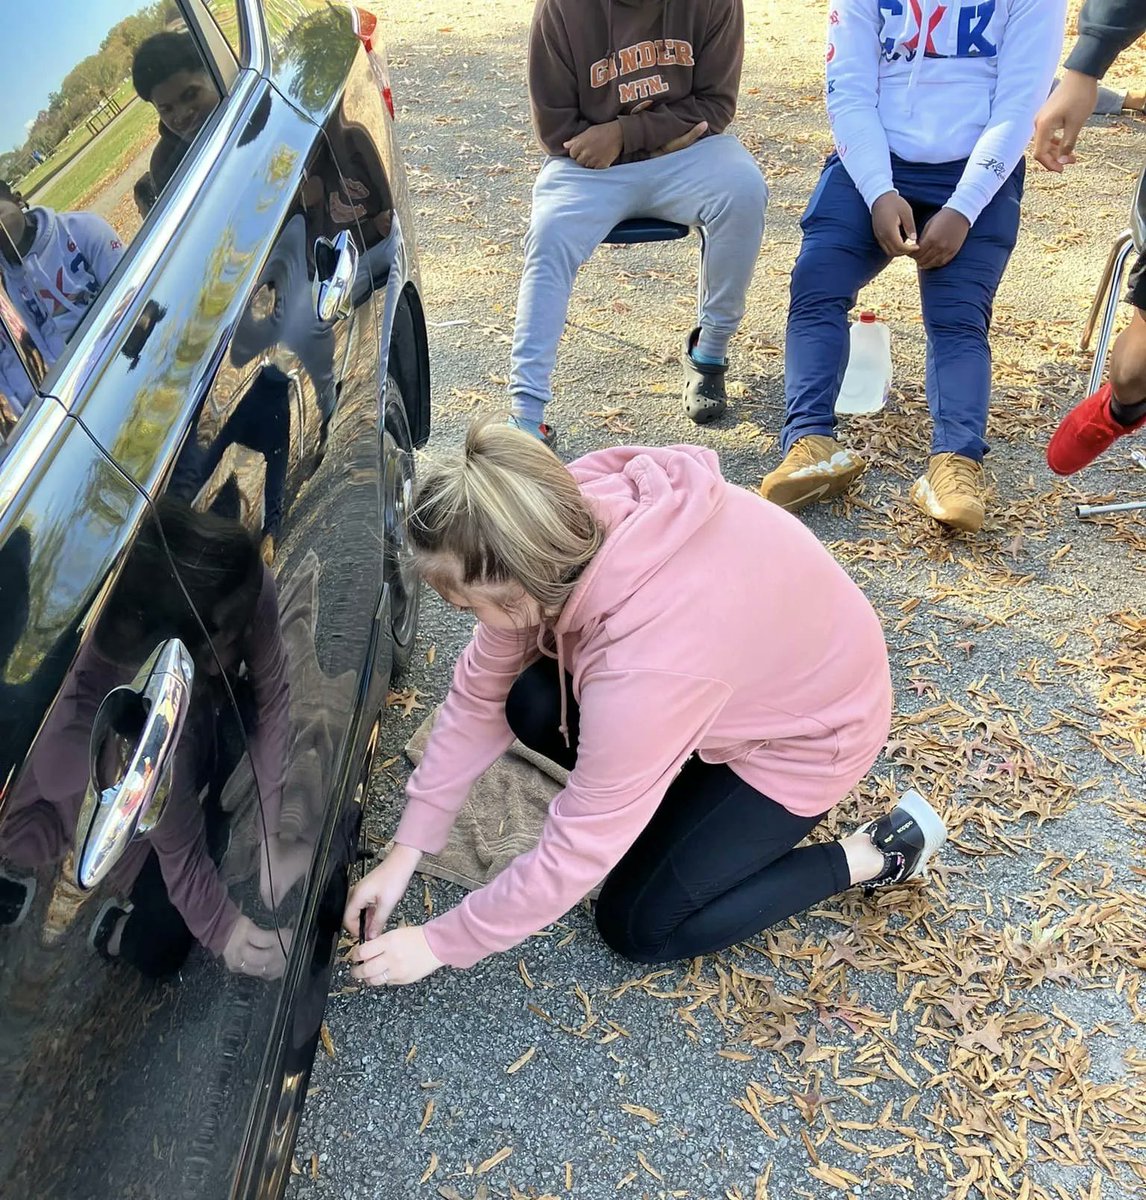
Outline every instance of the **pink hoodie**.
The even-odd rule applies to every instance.
[[[553,800],[537,848],[517,858],[500,876],[424,927],[433,954],[447,964],[462,968],[514,945],[561,917],[608,874],[643,830],[684,761],[695,751],[705,762],[725,763],[749,784],[800,816],[824,813],[838,802],[866,775],[889,735],[892,696],[887,652],[879,620],[866,598],[810,531],[784,510],[724,481],[712,451],[687,446],[662,449],[623,447],[592,453],[568,467],[607,530],[606,542],[580,580],[553,630],[559,658],[571,672],[581,715],[578,760],[565,789]],[[513,743],[503,704],[518,674],[536,654],[537,629],[509,635],[481,625],[463,655],[421,764],[408,782],[408,803],[395,840],[431,854],[443,848],[454,819],[475,780]]]

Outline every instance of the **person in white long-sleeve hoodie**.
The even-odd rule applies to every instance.
[[[912,498],[927,514],[950,527],[975,533],[984,521],[983,459],[991,380],[989,330],[993,301],[1018,235],[1027,146],[1037,112],[1050,92],[1063,41],[1066,0],[835,0],[829,15],[826,100],[835,146],[801,222],[804,237],[792,277],[785,364],[786,417],[781,440],[784,460],[761,484],[761,494],[791,510],[845,491],[867,466],[859,454],[837,442],[834,408],[848,357],[848,315],[860,290],[897,255],[916,259],[927,340],[926,389],[934,426],[929,468],[912,488]]]
[[[124,247],[117,233],[103,218],[88,212],[57,213],[46,207],[33,207],[24,212],[12,199],[0,199],[0,281],[29,341],[48,368],[58,358],[123,255]],[[6,335],[0,333],[0,389],[17,417],[34,396],[34,386]]]

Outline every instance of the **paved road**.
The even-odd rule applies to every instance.
[[[845,829],[908,783],[925,788],[954,830],[944,869],[926,888],[871,904],[849,896],[732,954],[645,977],[601,947],[583,910],[515,952],[400,992],[339,991],[329,1008],[334,1059],[320,1056],[298,1146],[292,1200],[411,1197],[732,1197],[1081,1197],[1128,1198],[1142,1193],[1144,1028],[1137,995],[1143,963],[1143,628],[1118,614],[1142,608],[1145,525],[1135,517],[1082,526],[1070,507],[1079,496],[1146,491],[1146,476],[1120,451],[1074,485],[1049,478],[1040,453],[1058,410],[1080,395],[1086,361],[1070,349],[1146,147],[1141,126],[1118,120],[1089,131],[1087,159],[1066,182],[1031,172],[1023,237],[996,307],[993,518],[975,542],[940,536],[903,499],[925,455],[927,420],[921,395],[923,340],[912,276],[901,263],[864,295],[892,323],[897,389],[885,414],[852,422],[847,435],[876,462],[856,500],[807,515],[886,618],[900,709],[892,743],[867,784],[838,810]],[[772,189],[769,232],[733,361],[738,403],[725,423],[701,432],[677,411],[676,339],[691,324],[692,246],[600,252],[583,273],[570,313],[553,416],[569,453],[626,441],[698,441],[719,451],[729,477],[751,487],[775,459],[786,282],[798,241],[797,221],[829,141],[820,101],[822,14],[790,0],[747,0],[750,33],[739,132],[766,169]],[[500,405],[534,155],[522,82],[526,5],[517,0],[442,0],[397,11],[390,59],[417,204],[433,339],[437,447],[454,445],[473,414]],[[428,601],[413,683],[436,702],[468,633],[465,620]],[[400,759],[377,774],[372,820],[379,839],[393,831],[405,769]],[[415,887],[402,912],[412,921],[457,902],[459,890],[437,883]],[[389,721],[383,757],[396,759],[421,714]]]

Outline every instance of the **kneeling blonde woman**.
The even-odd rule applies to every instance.
[[[919,877],[947,835],[939,816],[916,795],[842,841],[796,847],[870,770],[888,736],[892,698],[887,652],[878,618],[864,595],[809,531],[787,512],[723,480],[715,454],[695,447],[607,449],[565,466],[537,440],[505,426],[484,423],[470,430],[462,451],[428,466],[418,488],[410,534],[423,576],[446,600],[479,621],[415,774],[392,852],[350,895],[345,922],[355,936],[365,910],[367,939],[352,952],[354,976],[370,984],[409,984],[445,964],[464,968],[518,943],[562,916],[601,882],[595,922],[606,944],[629,959],[650,964],[717,951],[856,885],[887,886]],[[440,852],[471,785],[516,739],[571,770],[566,786],[550,807],[538,845],[453,909],[423,925],[383,931],[424,853]]]

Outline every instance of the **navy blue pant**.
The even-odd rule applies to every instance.
[[[876,241],[868,208],[837,155],[830,156],[801,221],[804,238],[792,275],[785,357],[786,418],[780,442],[785,454],[799,437],[834,434],[836,424],[834,408],[848,360],[849,341],[848,316],[860,292],[890,261]],[[961,250],[946,267],[918,272],[926,336],[926,390],[933,421],[932,453],[953,452],[979,462],[989,448],[985,438],[991,383],[991,357],[988,337],[994,298],[1018,236],[1025,163],[1020,163],[972,227]],[[963,172],[965,161],[937,164],[908,163],[892,155],[893,177],[897,190],[911,204],[920,237],[925,222],[949,199]]]

